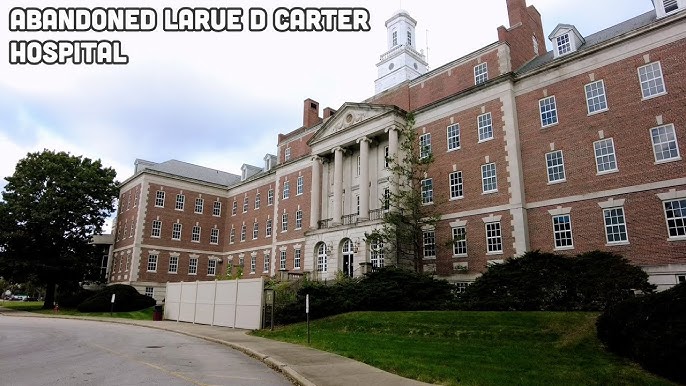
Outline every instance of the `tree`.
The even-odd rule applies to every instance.
[[[17,164],[14,174],[6,178],[8,182],[2,195],[4,201],[0,203],[0,274],[16,282],[33,281],[46,285],[46,294],[44,308],[52,308],[54,302],[56,285],[73,283],[82,280],[88,268],[92,249],[89,244],[93,235],[101,232],[104,221],[114,209],[114,201],[118,193],[118,185],[115,181],[116,172],[111,168],[104,168],[99,160],[77,157],[64,152],[45,151],[38,153],[30,153]]]
[[[428,170],[434,159],[430,144],[420,144],[420,138],[414,126],[415,120],[412,114],[408,113],[406,117],[406,123],[399,131],[399,148],[397,154],[389,156],[388,162],[391,173],[390,189],[385,199],[384,206],[389,211],[385,214],[382,228],[366,235],[367,242],[373,244],[383,243],[385,250],[391,254],[395,254],[399,266],[411,266],[417,273],[423,270],[425,231],[433,231],[440,218],[437,211],[437,205],[434,201],[432,181],[428,179]],[[426,205],[430,201],[432,205]],[[435,236],[433,242],[435,248]]]

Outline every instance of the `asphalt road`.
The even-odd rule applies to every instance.
[[[0,316],[0,385],[208,385],[292,385],[287,379],[260,362],[225,346],[178,334],[152,329],[125,325],[65,319],[4,317]]]

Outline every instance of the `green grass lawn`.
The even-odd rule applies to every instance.
[[[53,310],[42,310],[43,302],[32,302],[6,301],[1,305],[6,308],[10,308],[23,311],[34,312],[44,314],[54,314]],[[150,307],[150,308],[138,311],[128,312],[116,312],[112,313],[111,317],[118,318],[141,320],[152,320],[152,318],[154,307]],[[82,313],[75,309],[68,309],[60,308],[59,314],[62,315],[85,316],[96,317],[110,317],[110,313],[108,312],[100,312]]]
[[[406,377],[426,382],[450,385],[497,385],[510,384],[533,385],[666,385],[670,383],[643,370],[637,365],[604,351],[594,332],[597,313],[505,312],[364,312],[347,314],[311,322],[311,347],[336,353]],[[300,323],[269,331],[255,331],[255,335],[306,345],[306,324]]]

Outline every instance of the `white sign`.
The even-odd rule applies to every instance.
[[[306,297],[306,313],[309,314],[309,294],[307,294]]]
[[[111,301],[111,303],[115,303],[115,298],[116,294],[112,294]]]

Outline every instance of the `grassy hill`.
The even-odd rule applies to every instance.
[[[670,383],[643,370],[637,365],[604,351],[594,332],[597,313],[505,312],[361,312],[341,315],[311,322],[311,346],[355,359],[396,374],[426,382],[450,385],[497,385],[510,384],[535,385],[669,385]],[[307,344],[306,324],[300,323],[269,331],[257,331],[254,335],[300,344]]]

